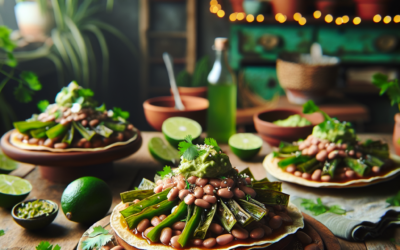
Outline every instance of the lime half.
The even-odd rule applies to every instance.
[[[230,137],[228,142],[232,152],[240,158],[244,160],[250,159],[251,158],[258,154],[262,146],[263,142],[261,138],[253,134],[249,133],[240,133],[233,135]]]
[[[183,117],[173,117],[166,119],[163,123],[162,127],[162,131],[166,139],[170,144],[176,148],[178,147],[179,142],[183,141],[187,135],[191,135],[193,139],[199,138],[202,132],[202,128],[199,123],[191,119]]]
[[[2,151],[0,149],[0,174],[7,174],[11,172],[17,168],[18,167],[18,163],[16,161],[12,160],[5,155],[4,155]]]
[[[180,157],[178,150],[177,150],[170,145],[166,144],[160,137],[153,137],[148,143],[148,147],[151,154],[154,158],[164,164],[174,164],[178,162]]]
[[[2,174],[0,174],[0,207],[9,208],[22,201],[28,196],[32,189],[32,185],[28,181],[23,179],[19,177]]]

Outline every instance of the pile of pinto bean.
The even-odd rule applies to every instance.
[[[186,180],[191,184],[190,189],[186,189],[186,183],[185,179],[181,174],[171,178],[165,178],[156,182],[157,185],[154,191],[158,193],[166,189],[173,187],[168,195],[168,200],[180,199],[187,204],[193,204],[206,209],[210,209],[211,205],[219,201],[218,197],[229,199],[235,197],[242,199],[248,194],[254,198],[256,194],[253,188],[245,186],[251,183],[251,179],[248,177],[235,181],[231,178],[227,178],[223,180],[219,179],[198,178],[193,175]],[[272,206],[267,206],[268,212],[260,221],[254,221],[245,227],[241,227],[239,223],[236,223],[231,232],[227,232],[216,218],[211,224],[204,240],[200,239],[191,239],[191,246],[202,246],[206,248],[212,248],[217,245],[225,245],[230,243],[236,239],[239,240],[259,240],[271,234],[273,230],[277,230],[284,225],[288,225],[293,223],[292,219],[287,213],[286,206],[277,205]],[[181,221],[173,224],[171,228],[167,227],[162,230],[160,238],[160,242],[165,245],[170,245],[175,248],[181,248],[178,239],[187,223]],[[154,216],[151,220],[145,219],[140,222],[135,230],[145,236],[156,226],[168,216],[163,214],[159,216]],[[137,199],[135,203],[141,201]]]

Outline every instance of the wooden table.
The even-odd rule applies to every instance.
[[[5,235],[0,237],[0,249],[14,249],[12,250],[27,249],[31,250],[41,242],[45,240],[53,244],[59,244],[63,250],[71,250],[75,249],[80,238],[90,225],[82,225],[67,220],[61,210],[52,224],[46,228],[40,231],[28,231],[17,225],[13,220],[10,214],[10,210],[0,208],[0,229],[5,230]],[[129,190],[138,185],[143,177],[150,179],[154,178],[155,172],[162,169],[162,165],[154,160],[149,153],[147,147],[147,143],[149,139],[155,136],[163,137],[160,132],[142,132],[143,140],[143,146],[136,154],[114,163],[114,178],[107,182],[111,188],[113,193],[113,207],[120,202],[120,197],[118,193]],[[19,168],[10,174],[22,177],[31,182],[33,189],[27,199],[36,198],[49,199],[59,203],[63,191],[67,185],[53,183],[40,177],[38,170],[35,166],[25,164],[21,164]],[[400,246],[395,245],[388,239],[395,238],[400,243],[400,226],[387,231],[382,239],[374,240],[370,240],[363,243],[354,243],[339,239],[342,249],[367,249],[371,250],[384,249],[395,249],[400,250]],[[261,153],[250,162],[244,162],[234,156],[227,145],[221,145],[221,148],[228,154],[233,165],[241,170],[249,166],[255,176],[260,179],[266,176],[267,174],[261,163],[267,153],[271,152],[271,148],[268,144],[264,143]],[[382,136],[387,142],[391,142],[391,135],[384,135]]]

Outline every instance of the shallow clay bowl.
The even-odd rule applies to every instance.
[[[57,215],[59,210],[58,205],[54,202],[50,200],[36,199],[32,199],[25,201],[21,202],[14,206],[11,212],[13,218],[16,223],[25,228],[29,230],[32,230],[41,229],[47,226],[53,222]],[[35,201],[36,200],[45,201],[45,202],[49,203],[54,206],[54,208],[52,212],[47,216],[38,216],[40,217],[26,219],[17,217],[18,212],[18,208],[24,203]]]
[[[278,108],[260,112],[254,115],[253,119],[255,127],[260,136],[268,143],[272,146],[278,146],[281,141],[291,142],[296,141],[300,139],[304,139],[311,134],[314,126],[324,121],[323,117],[320,113],[316,113],[308,115],[304,114],[300,111],[291,109]],[[308,126],[298,127],[286,127],[275,125],[273,122],[277,120],[282,120],[288,118],[289,116],[297,114],[309,120],[313,124]]]
[[[207,92],[208,88],[205,86],[201,87],[178,87],[178,91],[180,96],[193,96],[198,97],[207,98]],[[173,89],[170,89],[171,95],[173,95],[172,90]]]
[[[204,129],[206,122],[206,114],[209,104],[208,100],[204,98],[191,96],[181,96],[182,103],[185,107],[185,110],[179,110],[175,109],[175,102],[173,96],[166,96],[162,97],[157,97],[146,100],[143,104],[144,111],[146,119],[151,126],[156,130],[161,132],[162,125],[165,120],[171,117],[184,117],[192,119],[198,122]]]

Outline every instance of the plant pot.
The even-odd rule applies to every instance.
[[[51,29],[54,25],[54,21],[52,17],[49,12],[42,14],[37,2],[22,1],[16,4],[14,8],[15,13],[17,22],[19,29],[20,34],[28,41],[34,42],[39,41],[43,41]]]
[[[397,113],[394,117],[395,122],[393,136],[393,145],[395,149],[396,154],[399,155],[400,155],[400,113]]]
[[[243,5],[244,0],[230,0],[232,7],[233,12],[244,12]]]
[[[357,14],[360,18],[368,20],[372,20],[373,18],[376,14],[380,14],[382,16],[386,15],[388,11],[388,4],[391,0],[354,0],[356,4]]]
[[[207,87],[178,87],[178,91],[180,96],[192,96],[206,98],[207,100]],[[173,89],[170,89],[171,95],[173,95],[172,90]]]
[[[267,3],[265,2],[260,1],[256,0],[245,0],[243,3],[243,8],[246,14],[251,14],[255,16],[259,14],[262,14],[266,12],[267,8]]]
[[[331,15],[335,14],[337,5],[337,1],[333,0],[317,0],[315,4],[316,4],[316,8],[320,11],[321,11],[323,17],[324,16],[328,14],[332,14]]]
[[[274,15],[280,13],[287,16],[287,20],[294,20],[294,19],[293,15],[298,12],[304,15],[306,8],[306,1],[304,0],[272,0],[272,4]]]

